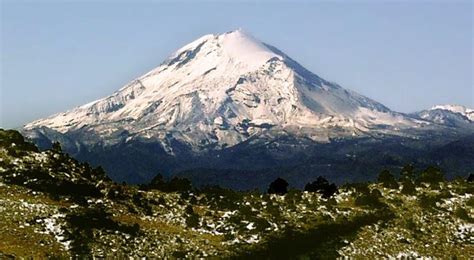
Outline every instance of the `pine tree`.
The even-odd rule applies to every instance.
[[[442,172],[441,169],[438,168],[433,166],[429,166],[423,171],[417,180],[419,183],[438,184],[439,182],[443,182],[445,180]]]
[[[148,188],[153,189],[163,190],[166,183],[165,182],[162,175],[158,173],[151,181],[148,186]]]
[[[415,170],[415,166],[414,168],[413,164],[407,164],[402,168],[400,178],[401,176],[401,180],[406,179],[414,181],[416,176]]]
[[[378,178],[378,181],[382,183],[382,185],[386,188],[394,189],[398,189],[399,186],[396,180],[389,170],[383,170],[380,174]]]
[[[274,194],[285,195],[288,191],[288,185],[289,185],[287,181],[281,178],[278,178],[270,184],[268,191],[269,194]]]
[[[412,180],[406,178],[402,180],[402,188],[401,193],[403,194],[410,195],[414,195],[416,192],[415,186]]]
[[[337,192],[337,188],[336,184],[332,183],[331,185],[328,181],[328,180],[321,176],[319,176],[314,182],[306,184],[304,190],[310,192],[316,192],[321,193],[323,198],[328,198],[335,194]]]
[[[59,153],[60,153],[62,152],[62,148],[60,143],[58,142],[54,142],[52,143],[52,147],[51,149],[56,152]]]

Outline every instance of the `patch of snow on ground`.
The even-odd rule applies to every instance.
[[[65,215],[63,214],[58,213],[53,215],[49,218],[43,219],[42,221],[46,230],[47,233],[52,234],[54,235],[56,240],[66,248],[66,250],[69,250],[71,241],[65,241],[64,231],[62,230],[61,225],[58,220],[65,217]]]

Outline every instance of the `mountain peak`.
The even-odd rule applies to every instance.
[[[187,61],[195,57],[199,54],[201,60],[203,60],[202,65],[214,64],[218,60],[222,63],[232,64],[237,68],[243,69],[245,71],[251,71],[256,69],[274,57],[282,58],[281,56],[268,48],[265,44],[240,28],[239,29],[220,34],[208,34],[203,36],[179,49],[167,59],[167,65],[173,64],[180,59]]]
[[[225,52],[231,59],[246,63],[251,66],[258,66],[266,62],[270,59],[276,57],[282,58],[268,48],[260,41],[248,33],[240,29],[228,33],[224,34],[218,36],[218,40],[222,45]]]
[[[283,133],[306,137],[316,141],[327,141],[333,136],[338,137],[362,135],[371,129],[379,129],[384,132],[389,128],[396,129],[413,126],[414,122],[400,114],[394,113],[379,103],[325,80],[310,72],[279,50],[262,42],[243,30],[239,29],[226,33],[205,35],[179,49],[155,69],[131,82],[112,95],[64,113],[57,114],[49,118],[36,121],[25,126],[26,129],[46,127],[64,134],[69,132],[94,133],[98,139],[114,142],[120,142],[123,136],[130,138],[148,138],[160,142],[166,150],[176,140],[198,148],[234,146],[250,138],[270,134],[277,137]]]
[[[216,34],[219,35],[226,35],[235,34],[246,35],[252,37],[251,34],[244,30],[244,29],[240,27],[234,30],[229,31],[221,34]]]

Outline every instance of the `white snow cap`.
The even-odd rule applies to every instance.
[[[266,62],[270,59],[275,57],[282,58],[270,50],[261,42],[255,38],[251,35],[240,29],[233,31],[220,35],[218,38],[225,52],[231,59],[241,61],[239,62],[246,63],[249,67],[257,68]]]
[[[433,106],[430,110],[435,110],[437,109],[450,111],[456,113],[458,113],[464,116],[465,116],[472,121],[474,121],[474,109],[471,109],[461,105],[446,104],[444,105],[437,105]]]
[[[447,104],[443,105],[436,105],[431,108],[431,110],[440,109],[444,110],[448,110],[454,112],[460,113],[473,112],[474,110],[461,105]]]
[[[222,55],[233,63],[249,69],[247,70],[254,70],[256,69],[265,63],[270,59],[276,57],[282,59],[282,57],[275,53],[265,46],[266,45],[254,37],[249,33],[240,28],[239,29],[221,34],[207,34],[177,50],[169,59],[174,58],[187,51],[191,51],[197,48],[201,45],[213,45],[213,47],[207,49],[216,51],[218,49],[223,52]]]

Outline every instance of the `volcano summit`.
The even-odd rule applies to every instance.
[[[173,173],[199,168],[240,170],[245,169],[262,169],[300,164],[307,159],[311,159],[317,150],[324,153],[322,146],[334,143],[400,138],[415,141],[431,132],[442,133],[472,133],[472,123],[460,130],[417,117],[395,112],[377,102],[324,79],[309,71],[275,47],[262,42],[241,30],[217,35],[206,35],[179,49],[156,68],[126,85],[112,95],[48,118],[35,121],[24,126],[23,132],[41,146],[47,147],[51,141],[60,141],[66,151],[81,159],[104,165],[113,179],[140,182],[148,180],[158,172]],[[305,151],[305,157],[295,157],[299,151]]]

